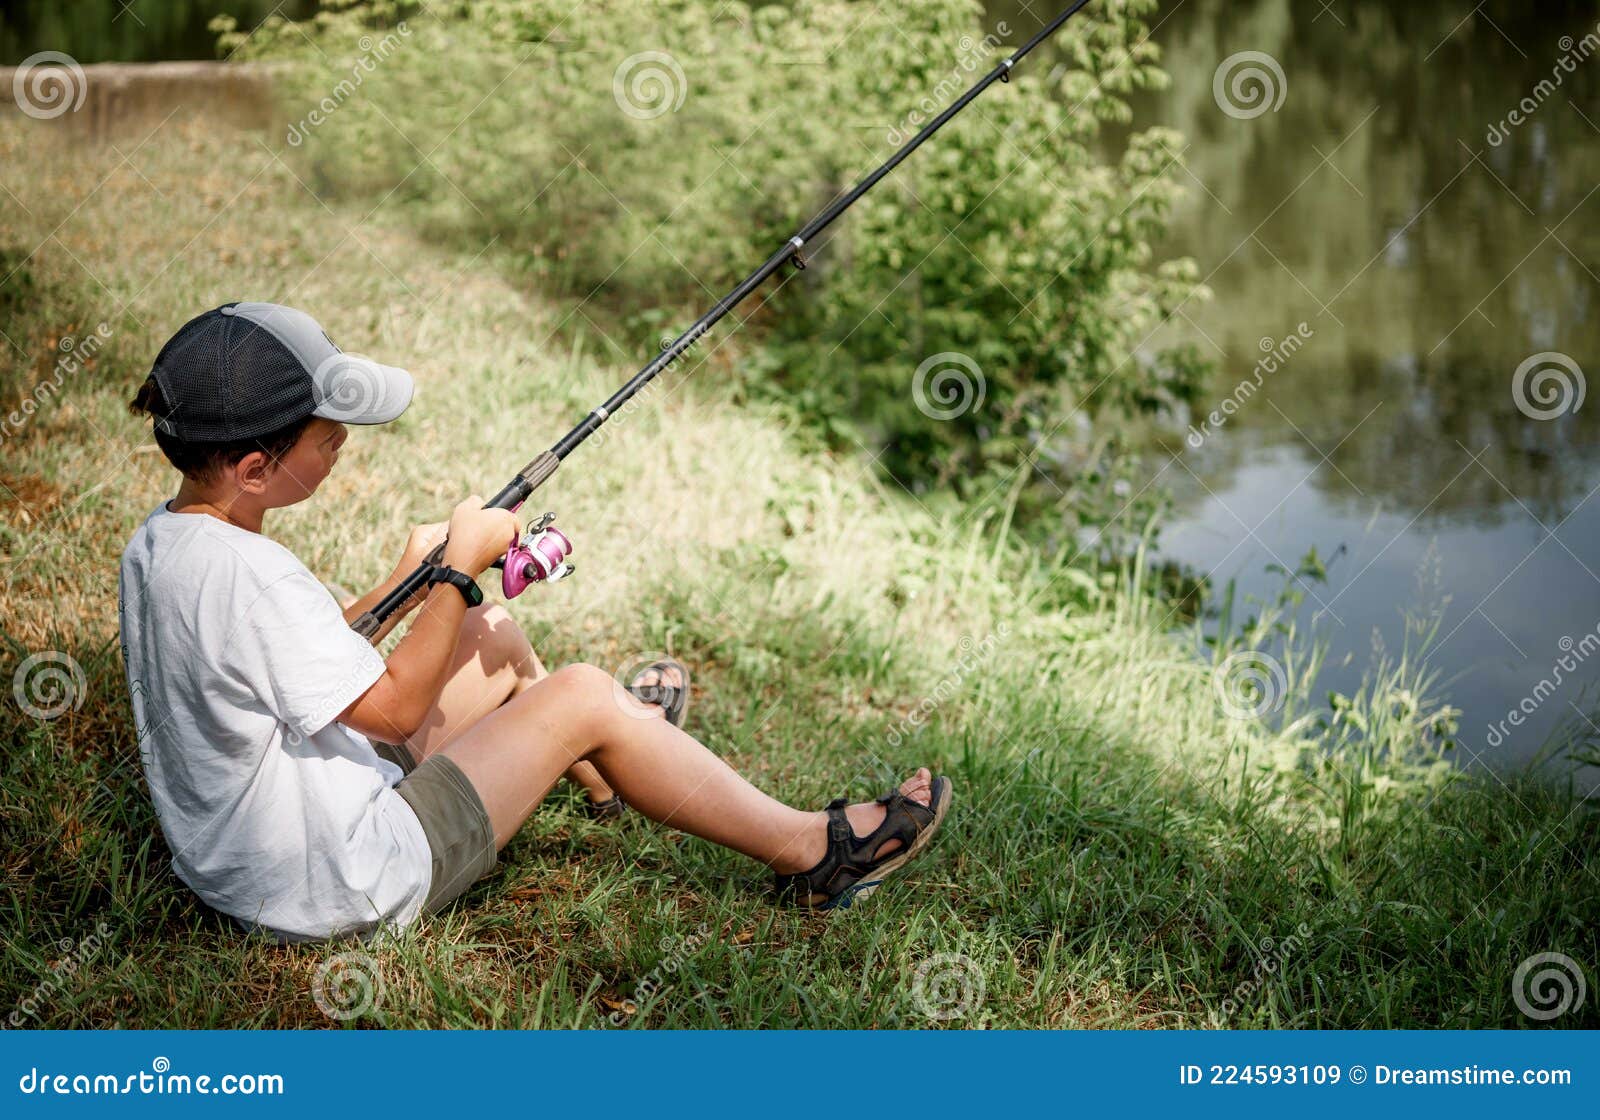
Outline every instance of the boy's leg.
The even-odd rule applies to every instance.
[[[510,615],[500,605],[486,605],[467,611],[441,694],[419,728],[405,743],[419,763],[504,703],[519,690],[548,674]]]
[[[520,627],[504,608],[496,604],[475,608],[467,612],[445,686],[421,728],[404,744],[418,763],[441,749],[469,727],[548,674]],[[584,762],[574,765],[565,776],[586,788],[592,801],[604,801],[614,793],[591,764]]]
[[[486,807],[498,849],[507,843],[565,770],[581,760],[592,762],[610,785],[647,817],[747,854],[781,872],[799,872],[815,866],[826,852],[826,814],[792,809],[756,789],[720,758],[616,686],[610,675],[591,665],[570,665],[541,679],[449,741],[442,750],[465,774]],[[865,835],[883,821],[884,807],[870,802],[846,810],[857,833]],[[931,778],[924,769],[901,787],[910,799],[928,804]]]

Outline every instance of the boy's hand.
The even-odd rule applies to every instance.
[[[448,521],[417,526],[411,530],[401,558],[396,568],[396,574],[400,576],[408,575],[427,559],[428,554],[445,539]]]
[[[444,564],[474,577],[479,575],[504,553],[519,531],[516,517],[508,509],[483,509],[484,499],[474,494],[455,507],[448,525],[448,535],[443,560]]]

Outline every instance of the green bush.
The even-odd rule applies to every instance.
[[[302,25],[273,20],[252,37],[223,36],[244,54],[283,61],[292,137],[319,192],[405,208],[411,222],[460,248],[493,244],[541,282],[599,305],[593,319],[620,349],[642,356],[708,304],[1033,32],[1001,23],[986,31],[973,0],[891,5],[812,0],[765,7],[670,0],[594,0],[575,14],[566,0],[492,0],[463,5],[335,4]],[[753,391],[776,392],[845,445],[859,441],[899,477],[923,484],[973,479],[985,470],[1090,441],[1082,419],[1114,421],[1186,396],[1197,366],[1187,353],[1144,353],[1140,346],[1170,309],[1199,292],[1191,261],[1156,262],[1152,249],[1178,191],[1180,137],[1167,130],[1136,131],[1116,160],[1102,157],[1101,124],[1130,117],[1123,94],[1166,81],[1142,22],[1157,0],[1100,0],[1019,69],[1020,84],[993,88],[857,205],[813,250],[814,268],[740,309],[767,346],[741,353],[740,374]]]

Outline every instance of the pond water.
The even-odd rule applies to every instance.
[[[1189,194],[1163,252],[1194,257],[1215,299],[1185,307],[1171,334],[1195,342],[1218,368],[1190,423],[1153,456],[1153,472],[1178,495],[1178,513],[1160,536],[1160,553],[1243,593],[1271,598],[1284,583],[1267,565],[1292,568],[1311,547],[1328,559],[1328,582],[1307,585],[1305,613],[1332,648],[1322,684],[1348,693],[1372,662],[1375,643],[1399,650],[1405,613],[1443,612],[1430,663],[1442,670],[1444,695],[1461,710],[1460,745],[1465,760],[1504,768],[1528,763],[1558,735],[1586,750],[1600,735],[1595,686],[1600,683],[1600,400],[1585,403],[1585,377],[1600,373],[1600,4],[1490,4],[1364,0],[1189,0],[1164,6],[1154,33],[1173,87],[1136,103],[1136,125],[1168,124],[1185,133]],[[1235,74],[1254,65],[1273,90],[1252,104],[1250,78],[1236,93]],[[1019,34],[1038,23],[1021,12]]]

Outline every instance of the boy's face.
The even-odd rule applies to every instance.
[[[287,506],[303,500],[311,495],[332,470],[348,432],[344,424],[318,417],[312,419],[296,444],[279,462],[276,469],[266,478],[262,496],[268,508]]]

